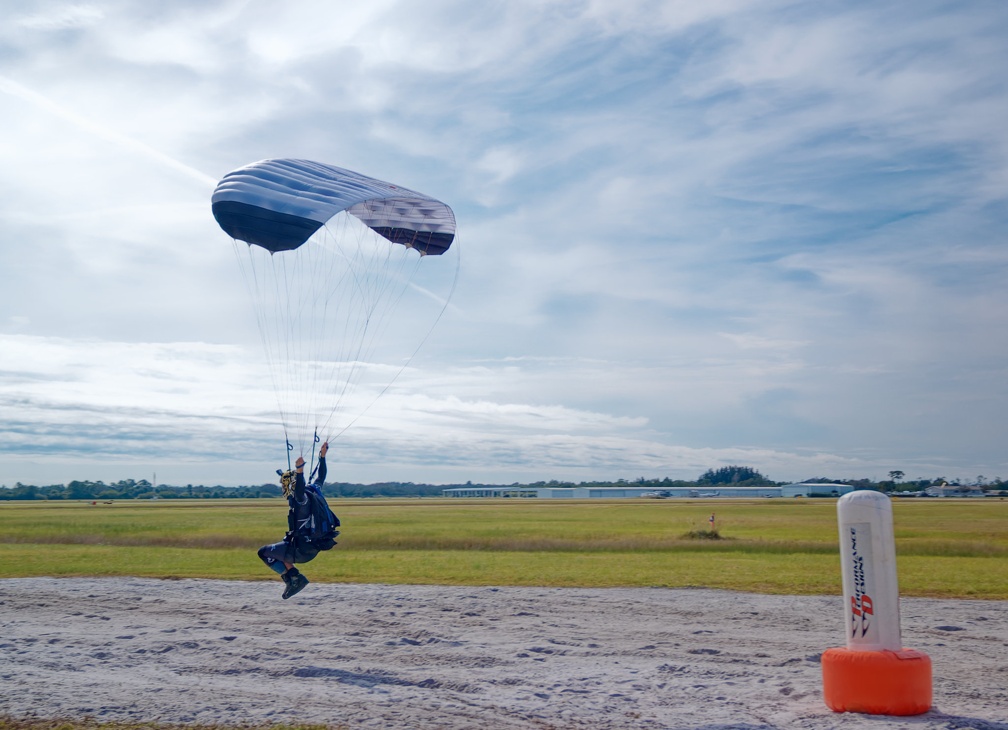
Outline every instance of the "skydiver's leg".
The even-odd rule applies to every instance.
[[[293,550],[291,545],[286,542],[282,541],[274,544],[264,546],[258,550],[258,557],[272,570],[282,577],[288,571],[293,567]]]

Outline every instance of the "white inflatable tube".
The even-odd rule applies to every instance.
[[[837,508],[840,538],[842,581],[845,603],[846,644],[848,649],[863,651],[898,651],[902,650],[894,534],[891,501],[885,494],[868,490],[859,490],[846,494],[838,500]]]

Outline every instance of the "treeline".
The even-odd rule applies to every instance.
[[[162,498],[167,499],[204,499],[277,497],[281,495],[279,484],[267,484],[235,487],[195,485],[177,486],[165,484],[156,486],[144,479],[139,480],[128,479],[106,485],[103,481],[72,481],[66,484],[40,486],[18,483],[13,487],[0,487],[0,500],[101,500]]]
[[[757,487],[782,485],[789,482],[774,482],[750,467],[727,466],[708,470],[695,480],[649,479],[569,482],[556,480],[504,485],[475,483],[431,485],[408,482],[389,482],[362,484],[338,482],[325,484],[324,492],[331,497],[440,497],[443,489],[460,487],[475,488],[494,488],[505,486],[517,489],[551,487],[632,487],[656,490],[675,488],[709,488],[721,486]],[[73,481],[66,484],[40,486],[17,483],[12,487],[0,486],[0,500],[72,500],[167,499],[273,498],[281,497],[281,488],[275,483],[234,487],[194,485],[177,486],[168,484],[154,485],[146,480],[127,479],[108,484],[101,481]],[[981,476],[968,482],[944,478],[903,480],[903,471],[892,471],[889,480],[810,478],[804,482],[849,484],[859,489],[873,489],[889,493],[920,492],[931,486],[967,486],[994,493],[1008,491],[1008,486],[999,478],[990,481]]]
[[[72,481],[65,485],[61,484],[41,486],[17,483],[12,487],[0,486],[0,500],[73,500],[102,501],[128,499],[210,499],[233,498],[274,498],[282,496],[280,485],[273,483],[237,487],[193,485],[178,486],[167,484],[153,485],[150,481],[128,479],[108,484],[101,481]],[[324,490],[326,495],[332,497],[420,497],[441,496],[443,489],[456,485],[434,485],[405,482],[389,482],[373,484],[337,483],[326,483]]]

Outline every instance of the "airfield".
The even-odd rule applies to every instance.
[[[823,703],[820,654],[845,642],[834,500],[333,500],[346,528],[339,547],[303,567],[313,584],[289,601],[280,600],[281,583],[256,560],[255,549],[282,528],[283,503],[265,499],[102,503],[17,502],[0,505],[0,717],[119,723],[228,727],[322,725],[334,728],[696,728],[711,730],[941,729],[1008,730],[1008,690],[1004,681],[1008,643],[1004,500],[912,500],[895,503],[903,644],[931,656],[935,705],[926,715],[904,718],[832,713]],[[715,510],[722,540],[689,539]]]

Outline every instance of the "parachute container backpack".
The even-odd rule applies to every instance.
[[[298,159],[267,159],[235,170],[222,177],[212,197],[212,213],[221,227],[233,240],[235,254],[252,300],[289,450],[313,454],[316,442],[335,440],[369,408],[403,372],[442,315],[454,289],[459,267],[455,215],[448,205],[422,193],[327,164]]]

